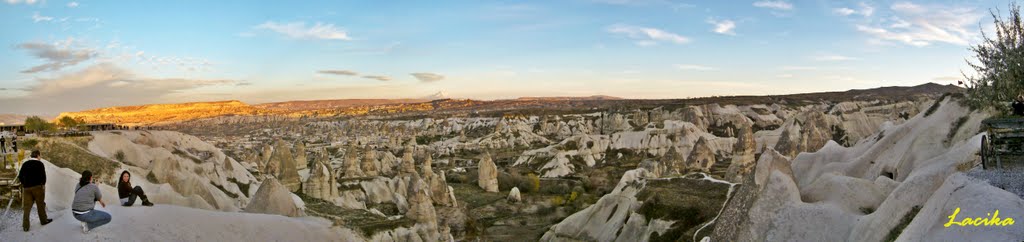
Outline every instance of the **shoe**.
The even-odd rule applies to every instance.
[[[87,223],[83,222],[81,222],[82,228],[83,233],[88,233],[89,230],[88,225]]]
[[[145,206],[153,206],[154,204],[148,201],[143,201],[142,205]]]
[[[29,230],[29,228],[23,228],[23,231],[28,232]]]
[[[43,221],[42,220],[41,225],[45,225],[52,222],[54,220],[50,219],[45,220],[47,221]]]

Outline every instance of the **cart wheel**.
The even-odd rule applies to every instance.
[[[991,145],[990,144],[988,140],[988,136],[986,135],[982,137],[981,144],[980,153],[982,164],[983,169],[987,169],[987,164],[990,159],[989,155],[990,156],[992,152],[989,150]]]

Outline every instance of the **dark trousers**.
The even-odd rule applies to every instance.
[[[39,218],[41,222],[46,221],[48,218],[46,212],[45,214],[46,206],[44,201],[45,197],[45,185],[36,185],[38,186],[28,187],[23,189],[23,193],[22,195],[23,199],[22,203],[23,209],[23,228],[27,230],[30,226],[29,225],[29,217],[33,203],[37,208]]]
[[[133,205],[137,198],[141,198],[143,202],[144,201],[148,201],[148,199],[144,192],[140,186],[135,186],[130,192],[128,197],[128,201],[123,204],[123,206],[129,206]]]

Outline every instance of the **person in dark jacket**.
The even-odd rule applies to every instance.
[[[101,200],[102,195],[97,185],[93,183],[92,175],[89,170],[84,171],[76,188],[72,204],[72,212],[75,219],[81,221],[83,233],[87,233],[91,230],[99,226],[109,223],[112,219],[111,215],[106,212],[94,209],[95,203],[98,202],[105,208],[105,203]]]
[[[18,152],[17,141],[17,135],[13,136],[11,141],[13,152],[16,153]]]
[[[1023,95],[1019,95],[1012,103],[1011,106],[1013,110],[1013,114],[1016,116],[1024,116],[1024,94],[1021,94]]]
[[[148,199],[144,192],[140,186],[132,186],[130,182],[130,173],[126,170],[121,173],[120,178],[118,181],[118,192],[120,200],[123,206],[132,206],[136,200],[136,198],[141,198],[143,206],[154,206]]]
[[[22,185],[23,211],[23,230],[27,232],[30,228],[29,223],[29,217],[33,203],[36,204],[38,215],[41,225],[45,225],[53,221],[47,217],[46,211],[46,206],[44,201],[45,191],[46,176],[44,164],[39,160],[40,152],[36,150],[31,152],[30,159],[23,164],[19,172],[18,177],[19,181]]]

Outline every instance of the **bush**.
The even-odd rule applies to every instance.
[[[1009,108],[1005,103],[1013,99],[1024,90],[1024,67],[1024,20],[1020,13],[1020,6],[1015,3],[1009,3],[1009,16],[1002,18],[999,13],[994,10],[989,11],[994,20],[995,35],[987,34],[982,28],[982,42],[974,46],[969,49],[974,52],[976,60],[967,62],[978,76],[966,76],[963,84],[967,89],[966,104],[973,109],[990,107],[1008,114]]]
[[[556,197],[552,197],[550,203],[554,206],[561,206],[565,204],[565,201],[562,196],[554,196]]]
[[[528,173],[527,178],[531,184],[529,184],[530,192],[534,192],[539,191],[540,187],[540,181],[539,176],[533,173]]]

